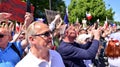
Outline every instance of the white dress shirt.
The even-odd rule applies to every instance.
[[[29,50],[29,52],[21,61],[17,63],[15,67],[65,67],[62,59],[60,55],[57,51],[53,50],[49,50],[50,55],[49,60],[49,62],[45,61],[46,60],[39,59],[33,55]]]

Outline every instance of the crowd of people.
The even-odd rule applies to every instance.
[[[35,21],[33,20],[33,16],[31,13],[27,12],[26,11],[24,23],[20,24],[20,30],[18,31],[15,30],[15,24],[11,21],[10,23],[8,17],[10,17],[10,15],[4,18],[2,14],[6,14],[8,13],[0,13],[0,67],[95,67],[93,66],[100,67],[105,67],[106,65],[111,67],[119,67],[120,65],[119,59],[120,57],[120,46],[119,40],[120,42],[119,34],[120,36],[119,29],[116,28],[118,27],[113,27],[109,25],[106,29],[102,26],[98,26],[98,28],[96,28],[96,25],[87,25],[87,27],[85,28],[83,28],[82,24],[78,23],[72,24],[64,24],[59,14],[55,16],[55,19],[50,23],[52,24],[47,24],[42,21]],[[100,63],[101,65],[103,61],[99,61],[101,57],[109,61],[106,62],[108,63],[104,63],[105,65],[101,66]],[[59,24],[55,24],[59,21],[56,20],[60,20],[60,22]],[[57,40],[57,44],[55,43]]]

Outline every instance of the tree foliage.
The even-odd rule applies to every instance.
[[[106,15],[108,19],[113,20],[114,11],[113,13],[112,8],[108,9],[106,9],[105,4],[106,3],[102,0],[71,0],[71,2],[69,6],[68,5],[69,18],[70,22],[73,22],[73,24],[76,20],[78,16],[80,23],[84,17],[85,19],[86,17],[86,12],[90,12],[92,16],[92,19],[89,21],[93,23],[94,22],[98,19],[100,19],[100,22],[102,22],[106,19]]]
[[[45,17],[45,9],[49,9],[49,0],[30,0],[31,4],[33,4],[34,8],[35,6],[34,17]],[[51,10],[58,11],[59,11],[62,16],[64,15],[66,7],[64,1],[62,0],[51,0]],[[25,1],[27,0],[23,0]]]

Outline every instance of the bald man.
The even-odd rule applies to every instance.
[[[45,24],[43,23],[38,22],[34,22],[31,24],[30,25],[27,30],[26,37],[26,38],[28,41],[30,45],[30,49],[28,53],[15,67],[65,67],[64,65],[61,57],[60,54],[53,50],[50,50],[48,46],[50,46],[52,43],[52,38],[49,27]]]

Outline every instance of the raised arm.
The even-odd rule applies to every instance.
[[[25,17],[25,21],[24,22],[22,30],[23,29],[22,31],[26,32],[27,27],[31,24],[33,20],[33,16],[32,13],[26,12]],[[21,45],[23,49],[25,49],[29,43],[28,43],[26,39],[24,39],[23,41],[22,39]]]

